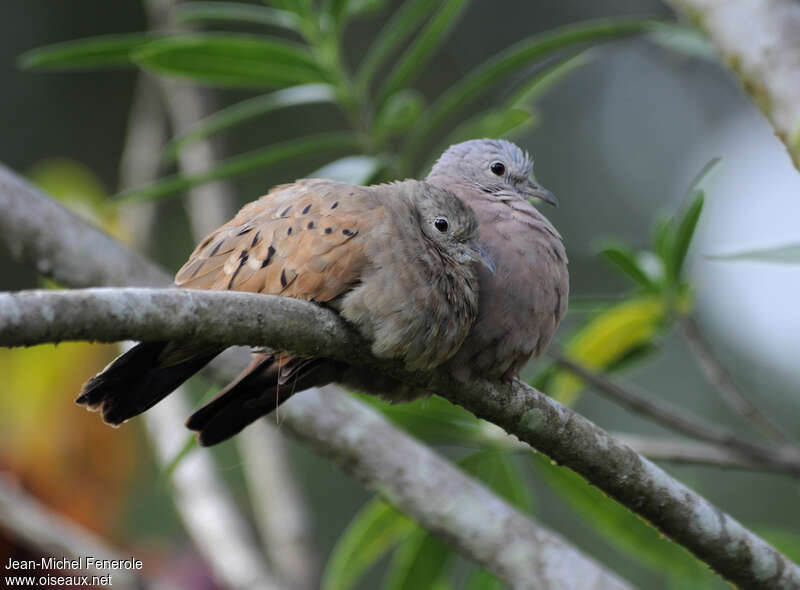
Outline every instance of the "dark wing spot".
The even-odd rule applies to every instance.
[[[311,206],[310,202],[302,211],[303,216],[304,215],[307,214],[311,207]]]
[[[286,217],[289,211],[291,210],[292,206],[293,205],[290,205],[280,213],[280,217]]]
[[[312,229],[316,226],[315,225],[314,221],[310,221],[307,225],[307,229]]]
[[[274,247],[270,245],[268,249],[267,255],[266,259],[262,262],[261,267],[262,268],[263,268],[270,264],[272,258],[275,252],[275,248]]]
[[[221,247],[224,242],[224,238],[217,243],[211,252],[210,251],[209,257],[213,257],[218,251]]]
[[[338,201],[336,201],[331,205],[331,209],[334,209],[338,207]]]
[[[248,256],[246,251],[243,251],[240,256],[240,262],[238,266],[232,275],[227,286],[227,289],[231,289],[233,285],[235,279],[242,267],[247,262]]]
[[[255,247],[255,246],[257,243],[260,236],[260,231],[255,234],[251,243],[251,247]]]
[[[281,272],[280,278],[281,286],[285,288],[287,284],[287,281],[285,273],[285,269],[284,268]]]
[[[201,268],[203,268],[204,264],[199,264],[195,269],[191,275],[190,278],[191,279],[195,278]]]
[[[243,226],[236,234],[236,236],[240,236],[249,233],[254,228],[251,226]]]
[[[249,256],[248,251],[243,249],[239,256],[240,259],[244,262],[246,262]]]
[[[343,235],[350,237],[355,235],[358,232],[355,232],[349,229],[343,229],[342,231]]]
[[[291,228],[290,226],[287,231],[287,235],[291,235],[293,230],[292,226]]]
[[[332,231],[332,227],[326,227],[324,231],[326,234],[330,234]]]

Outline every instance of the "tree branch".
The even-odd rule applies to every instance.
[[[667,427],[697,439],[714,443],[755,459],[776,470],[795,476],[800,476],[800,450],[790,445],[775,447],[769,447],[747,441],[727,431],[687,413],[665,402],[636,390],[633,386],[607,377],[575,362],[555,350],[550,350],[548,354],[555,360],[558,365],[580,377],[593,386],[597,391],[621,405]]]
[[[60,264],[57,269],[47,265],[47,271],[58,274],[64,284],[76,287],[88,286],[83,280],[90,276],[100,284],[109,284],[104,279],[124,278],[124,271],[130,268],[132,277],[138,278],[142,284],[164,284],[170,280],[166,275],[145,262],[142,268],[139,264],[139,257],[105,234],[89,226],[0,165],[0,203],[6,204],[23,219],[25,211],[29,211],[32,217],[19,225],[3,224],[9,232],[0,234],[0,238],[11,244],[44,235],[50,237],[42,246],[37,239],[30,247],[17,248],[15,252],[23,261],[36,264],[37,256],[55,260]],[[287,417],[284,421],[285,427],[302,434],[305,440],[331,441],[340,439],[339,430],[359,429],[373,436],[358,448],[351,448],[338,456],[339,466],[345,470],[354,461],[382,461],[380,440],[395,433],[398,429],[386,422],[378,432],[363,428],[360,413],[355,412],[345,421],[327,425],[332,431],[317,431],[302,422],[294,423]],[[546,568],[551,581],[544,588],[562,588],[561,580],[572,580],[573,556],[582,554],[571,548],[567,553],[570,559],[557,559]],[[591,559],[583,557],[577,564],[589,579],[606,580],[614,587],[616,578]],[[332,395],[342,395],[328,392],[325,400],[301,395],[295,403],[307,404],[304,413],[325,415],[328,411],[327,404]],[[416,442],[409,438],[395,438],[396,450],[409,458],[417,455]],[[84,255],[85,250],[73,248],[82,245],[81,241],[73,243],[68,240],[73,235],[92,236],[92,256]],[[487,569],[498,575],[502,568],[497,553],[481,558]],[[375,483],[384,495],[401,496],[402,490],[394,490],[392,481]],[[459,544],[479,543],[479,537],[470,541],[453,525],[449,538],[459,539]],[[530,540],[533,546],[544,552],[546,548],[541,545],[550,539],[546,531],[535,540]],[[233,363],[230,355],[222,354],[219,367],[229,372]],[[451,489],[461,490],[470,484],[463,478],[450,483]],[[476,521],[482,522],[489,528],[497,524],[476,512]],[[518,568],[537,568],[536,560],[518,562]],[[435,465],[431,472],[444,471]],[[430,523],[419,521],[422,526],[428,528]],[[403,469],[414,469],[407,462]],[[473,506],[476,511],[480,511],[480,503]],[[44,222],[52,222],[52,225],[38,225]],[[62,244],[58,245],[59,238],[65,238]],[[73,271],[75,280],[69,280]],[[557,553],[547,550],[549,556]],[[413,485],[407,480],[403,485]],[[312,309],[320,309],[307,303]]]
[[[497,425],[580,474],[691,551],[732,582],[748,587],[781,588],[800,584],[800,568],[752,532],[579,414],[521,382],[498,386],[481,380],[462,385],[443,371],[408,373],[397,362],[376,360],[367,353],[363,344],[334,312],[300,300],[246,293],[172,290],[104,289],[60,292],[22,292],[0,295],[0,343],[7,345],[31,344],[68,339],[196,339],[229,345],[246,343],[273,347],[303,355],[315,355],[367,366],[428,391],[432,391]]]
[[[778,136],[787,147],[796,167],[800,170],[800,3],[794,0],[666,0],[674,9],[686,15],[688,19],[706,31],[722,58],[740,79],[745,89],[771,122]]]
[[[683,315],[678,318],[677,323],[680,332],[693,354],[693,358],[707,381],[729,407],[756,427],[767,437],[775,442],[787,444],[791,442],[791,437],[785,433],[781,426],[775,423],[762,413],[741,388],[733,376],[717,358],[694,318],[688,315]]]

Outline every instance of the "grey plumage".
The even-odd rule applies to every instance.
[[[531,180],[533,163],[529,156],[513,143],[502,140],[481,139],[454,145],[441,156],[427,178],[428,183],[447,188],[472,207],[480,223],[480,238],[496,268],[494,275],[479,268],[479,306],[478,317],[466,340],[447,366],[456,378],[466,381],[474,377],[507,381],[516,375],[527,361],[545,350],[567,310],[569,286],[566,254],[560,235],[548,220],[529,202],[532,197],[555,203],[554,196]],[[501,163],[505,170],[501,175],[492,171],[492,165]]]

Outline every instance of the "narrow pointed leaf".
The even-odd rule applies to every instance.
[[[358,85],[364,89],[368,86],[370,81],[381,65],[389,56],[424,20],[436,8],[436,2],[429,0],[410,0],[403,4],[389,21],[382,29],[367,52],[359,70],[357,76]]]
[[[323,574],[321,586],[321,590],[347,590],[354,587],[367,570],[405,538],[418,528],[412,521],[379,499],[373,499],[353,519],[334,547]]]
[[[673,277],[677,279],[681,276],[682,268],[702,210],[704,202],[704,195],[702,191],[698,191],[680,222],[677,230],[673,247],[672,262],[672,267]]]
[[[421,528],[417,528],[398,548],[395,552],[386,575],[382,590],[417,590],[425,588],[435,588],[437,583],[443,576],[454,555],[445,543]]]
[[[338,30],[341,30],[351,18],[355,17],[378,10],[384,5],[384,0],[326,0],[323,5],[325,11],[329,16]]]
[[[532,494],[522,475],[514,463],[512,456],[507,451],[487,450],[482,450],[467,457],[459,462],[460,467],[484,483],[500,496],[522,511],[529,512],[533,509],[534,502]]]
[[[294,13],[269,7],[233,2],[188,2],[178,5],[174,13],[174,20],[180,24],[235,23],[243,23],[272,26],[297,31],[300,27],[298,17]]]
[[[658,24],[647,36],[648,40],[674,52],[690,57],[695,57],[715,62],[719,59],[709,39],[700,30],[694,27],[675,23],[662,22]]]
[[[124,67],[132,65],[131,57],[134,52],[158,37],[150,33],[132,33],[100,36],[74,40],[33,49],[20,56],[18,63],[21,68],[33,70],[81,70]]]
[[[634,252],[629,248],[622,244],[609,244],[600,250],[600,254],[608,260],[629,279],[639,286],[650,292],[656,292],[660,289],[640,265]]]
[[[521,41],[489,59],[455,84],[436,101],[413,131],[404,149],[405,158],[421,152],[422,144],[435,134],[452,117],[474,101],[495,84],[507,77],[520,72],[553,53],[569,47],[641,33],[652,27],[652,20],[615,20],[601,19],[588,21],[556,29]]]
[[[167,177],[147,186],[133,189],[119,194],[116,198],[120,200],[137,201],[161,199],[196,186],[216,180],[230,178],[285,161],[297,158],[356,149],[360,146],[357,136],[348,132],[305,137],[276,144],[224,160],[215,168],[204,173],[190,176],[178,175]]]
[[[585,50],[562,60],[558,61],[553,65],[542,70],[534,75],[518,89],[514,93],[506,105],[519,108],[533,104],[555,86],[576,71],[592,62],[593,54],[591,50]]]
[[[448,34],[452,29],[468,4],[468,0],[445,0],[440,9],[426,25],[394,68],[381,88],[376,101],[378,112],[391,95],[413,82],[422,71],[439,45],[444,42]]]
[[[254,118],[282,108],[306,104],[322,102],[333,102],[336,94],[331,86],[324,84],[308,84],[283,89],[234,104],[219,111],[197,122],[185,133],[171,140],[165,148],[165,156],[169,159],[173,159],[187,146]]]
[[[578,513],[591,528],[613,546],[660,573],[693,585],[680,587],[709,587],[714,577],[709,568],[680,546],[671,542],[627,509],[606,496],[598,489],[590,485],[581,477],[568,469],[554,465],[549,459],[539,454],[535,455],[531,453],[532,463],[536,472],[561,500]]]
[[[785,264],[800,264],[800,243],[794,243],[776,247],[743,251],[724,254],[710,255],[705,257],[713,260],[732,261],[740,261],[763,262]]]
[[[302,45],[272,38],[230,34],[200,34],[161,39],[148,44],[134,53],[133,58],[137,64],[155,73],[185,78],[208,84],[227,87],[282,87],[313,82],[326,82],[327,75]]]

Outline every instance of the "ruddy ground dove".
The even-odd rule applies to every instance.
[[[371,343],[371,350],[377,357],[402,359],[408,369],[429,369],[442,363],[457,351],[476,317],[478,301],[476,263],[482,260],[483,250],[475,241],[479,227],[471,209],[446,189],[413,180],[369,187],[309,178],[275,188],[260,199],[243,207],[236,217],[203,239],[176,276],[176,285],[187,288],[237,290],[280,295],[313,301],[333,308]],[[86,384],[77,402],[100,410],[108,423],[118,424],[156,404],[223,349],[212,345],[182,342],[143,342],[126,352]],[[208,444],[228,437],[274,406],[290,391],[329,381],[346,372],[339,364],[277,354],[257,356],[250,379],[239,379],[223,396],[223,404],[213,402],[192,418],[196,427],[206,415],[210,424],[203,423],[201,440]]]
[[[306,180],[277,188],[261,199],[244,207],[237,217],[204,240],[176,276],[177,285],[192,288],[250,290],[310,299],[334,307],[372,342],[376,355],[403,358],[410,368],[430,368],[443,363],[456,378],[465,381],[475,378],[509,382],[529,359],[543,352],[566,311],[568,294],[567,259],[560,235],[529,201],[534,197],[556,205],[554,196],[531,179],[532,161],[519,147],[507,141],[483,139],[454,145],[441,156],[425,182],[410,181],[367,188],[319,180]],[[376,373],[327,359],[306,359],[269,352],[256,354],[250,366],[216,398],[196,412],[186,423],[206,446],[228,438],[302,389],[335,381],[397,401],[410,400],[424,393]],[[179,343],[141,343],[87,383],[77,402],[102,409],[105,420],[117,424],[151,407],[220,352]],[[489,263],[475,265],[479,247],[469,247],[475,233],[473,210],[480,227],[479,239]],[[435,194],[443,208],[425,208]],[[443,218],[449,227],[443,233],[438,224]]]

